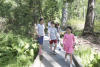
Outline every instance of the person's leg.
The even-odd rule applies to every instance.
[[[52,52],[52,47],[53,41],[52,40],[48,43],[50,43],[50,48]]]
[[[67,57],[67,52],[65,55],[65,60],[66,62],[68,58]]]
[[[42,55],[42,51],[43,41],[43,36],[42,36],[40,37],[39,38],[39,55]]]
[[[65,55],[65,60],[67,57],[67,52]]]
[[[54,40],[54,45],[55,43],[54,50],[55,52],[57,45],[57,40]]]
[[[72,54],[70,54],[70,62],[72,65]]]
[[[39,45],[39,55],[42,55],[42,45]]]
[[[54,50],[55,52],[57,45],[57,43],[55,43]]]
[[[50,48],[52,52],[52,44],[50,44]]]
[[[58,45],[59,51],[61,51],[61,46],[60,48],[61,44],[60,46],[60,40],[57,41]]]

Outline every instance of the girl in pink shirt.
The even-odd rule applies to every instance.
[[[65,57],[66,60],[67,58],[66,59],[68,53],[70,56],[70,62],[72,65],[72,54],[74,51],[74,42],[75,44],[74,34],[72,34],[72,29],[69,25],[66,29],[66,33],[67,32],[64,36],[63,43],[63,47],[66,52]]]

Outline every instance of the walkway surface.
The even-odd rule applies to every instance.
[[[64,60],[65,53],[60,45],[58,45],[57,49],[56,49],[56,52],[57,54],[56,55],[50,53],[50,48],[49,48],[49,40],[48,40],[48,37],[46,36],[44,37],[44,45],[43,45],[43,57],[42,60],[40,61],[40,63],[39,63],[39,61],[37,61],[37,65],[39,65],[39,66],[36,66],[36,67],[70,67],[70,61],[69,61],[70,60],[68,56],[68,61],[67,62],[65,62],[65,59]],[[73,67],[75,67],[74,63],[73,63]],[[59,50],[59,47],[61,50]],[[40,64],[40,65],[39,64]],[[32,66],[33,67],[33,66]]]

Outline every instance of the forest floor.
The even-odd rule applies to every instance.
[[[95,51],[100,52],[100,35],[98,36],[94,36],[90,35],[92,36],[76,36],[76,44],[78,45],[82,45],[89,46],[95,50]]]

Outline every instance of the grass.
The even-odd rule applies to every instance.
[[[100,21],[96,21],[94,24],[94,32],[100,32]]]
[[[100,61],[100,53],[96,53],[93,49],[88,46],[86,46],[80,45],[79,47],[78,45],[75,51],[75,54],[80,57],[83,65],[83,67],[100,67],[100,63],[99,65]]]
[[[89,66],[90,67],[100,67],[100,54],[96,54],[94,60],[93,59]]]

